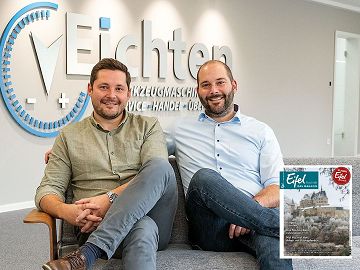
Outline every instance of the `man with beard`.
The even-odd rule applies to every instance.
[[[62,129],[54,144],[42,181],[36,192],[35,202],[38,208],[75,226],[81,246],[79,249],[60,259],[43,264],[43,269],[90,269],[97,258],[111,258],[115,252],[121,256],[125,269],[156,269],[156,250],[165,248],[170,238],[177,201],[177,194],[175,177],[171,166],[168,162],[168,155],[162,130],[156,118],[135,115],[124,110],[131,94],[130,89],[131,77],[125,65],[114,59],[104,59],[95,65],[91,73],[88,91],[94,110],[92,115],[79,122],[68,126]],[[64,203],[66,190],[69,186],[73,192],[74,200],[71,204]]]
[[[228,66],[219,61],[211,60],[201,66],[197,75],[197,92],[200,100],[205,110],[197,119],[187,119],[178,123],[172,133],[175,144],[175,154],[181,174],[186,195],[186,210],[189,223],[189,233],[190,241],[196,246],[204,250],[219,251],[246,251],[256,256],[261,269],[271,270],[292,269],[292,261],[279,258],[279,173],[283,166],[282,156],[278,142],[271,128],[265,124],[253,118],[241,114],[238,105],[233,103],[233,98],[237,88],[237,83],[233,78],[232,73]]]

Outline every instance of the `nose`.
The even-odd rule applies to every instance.
[[[109,87],[108,96],[111,97],[115,97],[116,95],[115,96],[116,91],[114,87]]]
[[[211,84],[210,89],[209,95],[210,94],[211,95],[219,93],[218,86],[217,88],[216,84]]]

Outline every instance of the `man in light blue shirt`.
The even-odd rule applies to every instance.
[[[192,176],[201,168],[211,168],[216,170],[229,182],[235,187],[251,197],[255,196],[260,190],[270,185],[279,183],[279,172],[283,167],[283,162],[281,152],[275,136],[271,128],[265,124],[255,119],[241,114],[238,105],[234,104],[234,117],[228,121],[222,122],[218,122],[203,112],[200,115],[197,119],[185,119],[176,126],[175,132],[176,156],[180,169],[185,192],[186,193]]]
[[[210,60],[200,67],[197,77],[199,98],[206,111],[200,114],[199,119],[185,119],[177,124],[173,132],[175,144],[175,154],[180,171],[186,196],[186,210],[190,226],[189,236],[193,244],[205,250],[222,251],[246,251],[256,256],[261,269],[293,269],[291,260],[279,259],[279,172],[283,166],[282,156],[278,142],[271,128],[265,124],[255,119],[241,114],[238,106],[232,102],[237,88],[237,84],[233,77],[230,69],[220,61]]]

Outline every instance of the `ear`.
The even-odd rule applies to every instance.
[[[237,83],[234,79],[231,83],[232,84],[232,88],[236,93],[237,89]]]
[[[91,96],[93,90],[91,85],[92,84],[88,83],[87,90],[89,96]]]

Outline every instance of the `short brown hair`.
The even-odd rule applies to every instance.
[[[210,64],[217,63],[219,63],[223,65],[226,70],[228,76],[231,82],[232,81],[234,80],[232,73],[232,72],[229,67],[229,66],[224,63],[224,62],[217,60],[208,60],[210,61],[206,61],[204,64],[203,63],[200,67],[197,73],[197,83],[199,87],[199,74],[201,69],[206,66]]]
[[[126,83],[129,90],[130,88],[131,77],[127,67],[124,64],[117,60],[112,58],[103,58],[94,66],[91,72],[90,79],[90,84],[92,87],[94,82],[97,78],[97,73],[101,70],[105,69],[112,70],[119,70],[125,73],[126,75]]]

